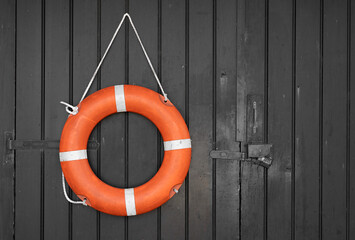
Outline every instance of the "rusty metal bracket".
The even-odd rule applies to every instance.
[[[224,151],[212,150],[210,153],[210,157],[216,159],[229,159],[238,160],[245,159],[245,153],[234,151]]]
[[[272,156],[271,152],[272,148],[272,144],[248,144],[248,159],[246,160],[249,160],[256,164],[263,166],[267,168],[271,166],[272,162]]]
[[[6,141],[6,153],[10,153],[14,150],[58,150],[59,148],[59,140],[18,140],[13,139],[13,134],[8,132],[9,133],[5,133]],[[99,143],[95,140],[89,140],[87,145],[87,149],[94,150],[99,148]]]
[[[247,97],[247,107],[246,112],[247,110],[246,123],[246,131],[247,135],[246,138],[246,142],[251,143],[263,143],[264,139],[264,104],[263,97],[262,95],[254,94],[249,94]]]
[[[235,151],[221,150],[212,150],[210,153],[210,157],[214,159],[218,159],[235,160],[252,162],[252,163],[268,168],[271,166],[272,162],[271,149],[272,151],[272,144],[248,144],[247,147],[247,153],[239,152]]]
[[[7,156],[12,155],[13,155],[13,151],[10,149],[9,144],[9,140],[14,138],[14,132],[12,131],[6,131],[4,134],[4,143],[6,144],[5,149],[5,153]]]

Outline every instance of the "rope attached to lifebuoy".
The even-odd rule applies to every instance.
[[[136,28],[129,13],[125,13],[122,18],[107,47],[91,78],[79,102],[79,105],[83,101],[93,82],[96,76],[112,45],[124,21],[128,18],[131,26],[134,31],[138,41],[144,54],[147,61],[152,71],[158,85],[164,97],[164,101],[167,102],[168,98],[163,88],[159,78],[154,68],[145,48]],[[60,103],[66,106],[65,108],[66,112],[72,115],[76,115],[79,111],[78,107],[62,101]],[[85,200],[83,201],[74,201],[69,198],[66,192],[65,183],[65,178],[62,172],[63,191],[66,198],[68,202],[75,204],[82,204],[86,206]]]
[[[186,123],[177,109],[169,100],[165,103],[164,96],[150,89],[134,85],[115,85],[97,91],[85,98],[81,104],[78,114],[69,116],[63,128],[60,142],[59,155],[60,162],[63,173],[71,189],[82,201],[73,201],[72,203],[87,205],[101,212],[121,216],[130,216],[142,214],[153,210],[165,203],[174,196],[182,185],[189,169],[191,158],[191,138]],[[90,167],[87,151],[87,142],[92,131],[99,122],[110,115],[123,112],[133,112],[148,118],[158,129],[162,137],[164,149],[164,158],[158,171],[149,181],[133,188],[122,188],[111,186],[97,177]],[[65,185],[63,181],[63,187],[65,192]]]

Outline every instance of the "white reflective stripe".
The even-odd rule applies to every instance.
[[[191,148],[191,139],[179,139],[181,140],[164,141],[164,150],[166,151],[182,149]]]
[[[87,159],[87,150],[85,149],[83,150],[78,150],[74,151],[62,152],[59,153],[59,157],[61,162],[65,161],[69,161],[78,160]]]
[[[124,85],[115,85],[115,96],[116,106],[117,112],[126,112],[126,108],[124,92]]]
[[[127,216],[132,216],[136,215],[135,199],[134,196],[134,188],[128,188],[123,190],[125,190],[125,200]]]

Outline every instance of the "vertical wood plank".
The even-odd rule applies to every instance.
[[[16,85],[16,139],[41,139],[41,112],[42,62],[41,48],[42,40],[42,4],[41,0],[31,1],[32,2],[19,0],[17,3],[17,45],[16,76],[17,80]],[[15,215],[15,234],[17,239],[40,239],[42,230],[41,221],[41,153],[37,151],[16,151],[16,197],[15,204],[16,208]]]
[[[148,2],[132,0],[129,5],[135,23],[156,69],[159,64],[159,45],[161,40],[161,69],[163,84],[170,98],[182,114],[188,109],[193,143],[193,154],[189,179],[189,206],[185,206],[185,187],[177,195],[161,208],[161,221],[159,211],[128,219],[106,215],[82,206],[69,206],[62,194],[59,163],[57,153],[22,150],[16,152],[16,197],[15,230],[17,239],[50,239],[83,238],[122,239],[127,236],[131,239],[183,239],[187,230],[189,239],[226,239],[231,238],[254,239],[319,239],[352,239],[355,235],[355,208],[352,200],[355,196],[354,172],[355,126],[353,103],[355,88],[351,78],[355,67],[352,61],[347,71],[346,5],[355,6],[349,2],[324,0],[324,17],[321,1],[295,0],[295,23],[292,27],[292,1],[269,0],[269,38],[265,40],[266,4],[261,1],[186,1],[161,0],[161,37],[159,41],[158,1]],[[0,18],[4,25],[0,32],[1,75],[1,131],[16,129],[17,139],[39,139],[58,140],[67,115],[58,101],[71,99],[70,90],[74,90],[74,105],[78,102],[97,63],[97,55],[102,54],[126,7],[127,1],[27,1],[17,0],[17,42],[14,35],[15,1],[0,2]],[[95,172],[101,158],[98,175],[106,182],[118,187],[132,187],[142,184],[154,175],[160,162],[157,130],[149,121],[140,116],[130,114],[130,122],[124,113],[111,116],[101,123],[101,133],[96,130],[91,138],[101,142],[101,152],[90,151],[89,160]],[[269,142],[274,144],[274,162],[268,172],[267,189],[268,216],[264,215],[264,169],[245,162],[240,170],[238,162],[217,160],[215,171],[208,153],[214,147],[221,150],[240,150],[234,139],[246,142],[245,125],[246,94],[263,94],[268,82],[268,123]],[[152,74],[131,29],[129,43],[125,42],[124,29],[122,29],[103,66],[100,82],[94,82],[91,92],[99,88],[127,82],[158,90]],[[12,191],[13,163],[10,158],[4,158],[0,170],[0,239],[12,238]],[[69,3],[74,3],[74,44],[70,42]],[[70,66],[69,44],[74,47],[74,65]],[[265,69],[265,43],[268,39],[268,69]],[[70,89],[70,67],[73,71],[74,89]],[[186,52],[185,27],[189,28],[188,48]],[[17,76],[16,89],[16,111],[12,99],[15,93],[15,72]],[[350,33],[352,60],[355,37]],[[129,61],[125,62],[125,49],[129,45]],[[186,77],[190,80],[189,91],[185,92]],[[187,13],[191,26],[184,26]],[[129,142],[129,151],[125,152],[125,142]],[[347,200],[350,207],[347,225]],[[190,69],[189,75],[185,76],[185,67]],[[240,203],[238,189],[242,185]],[[128,163],[130,176],[125,175]],[[125,127],[129,127],[129,141],[127,135]],[[263,228],[267,216],[267,231]],[[349,123],[346,118],[347,110],[350,115]],[[15,43],[17,45],[15,70]],[[216,133],[216,146],[212,145]],[[189,221],[186,230],[185,216]],[[234,24],[238,17],[238,29]],[[73,210],[70,218],[68,208]],[[185,106],[188,97],[191,103]],[[213,134],[213,123],[217,129]],[[353,16],[351,26],[355,26]]]
[[[44,108],[45,116],[45,140],[56,140],[60,139],[62,129],[67,118],[67,114],[63,106],[58,103],[62,100],[69,101],[69,5],[69,1],[52,1],[46,1],[45,30],[45,42],[43,43],[45,48],[45,104]],[[57,150],[47,150],[44,154],[44,171],[45,175],[44,180],[44,239],[66,239],[68,236],[68,209],[69,205],[63,194],[62,185],[62,177],[60,163]]]
[[[169,98],[184,117],[185,113],[185,88],[185,6],[185,1],[163,0],[161,4],[162,27],[161,32],[162,37],[161,42],[162,54],[161,77],[164,89],[167,93]],[[185,184],[183,184],[178,193],[171,199],[161,207],[161,239],[185,239]]]
[[[128,168],[129,176],[128,187],[136,187],[148,181],[157,171],[157,165],[159,161],[157,153],[157,129],[149,120],[138,114],[129,113],[129,151]],[[129,11],[154,67],[157,69],[157,59],[158,53],[157,49],[158,43],[158,1],[141,1],[133,0],[129,2]],[[129,84],[146,87],[150,89],[157,90],[157,86],[156,82],[139,44],[133,31],[129,30]],[[145,214],[128,218],[128,239],[153,239],[157,238],[158,218],[157,209]]]
[[[192,157],[189,175],[189,239],[212,239],[212,161],[208,154],[212,149],[212,145],[213,141],[212,137],[213,111],[212,107],[213,101],[212,97],[213,95],[213,43],[212,39],[213,15],[213,6],[212,1],[207,2],[200,0],[198,1],[189,1],[189,100],[189,121],[190,133],[192,141]]]
[[[323,239],[346,239],[346,189],[346,134],[347,90],[347,0],[338,1],[324,0],[324,39],[323,98],[323,154],[323,192],[322,233]]]
[[[96,67],[97,63],[97,1],[74,0],[73,3],[73,100],[73,104],[78,104],[81,97]],[[79,205],[72,205],[72,239],[96,239],[98,234],[97,221],[97,211],[92,208]],[[94,149],[88,152],[89,163],[96,175],[97,173],[97,153]],[[90,91],[87,96],[96,91],[99,83],[97,78],[92,86]],[[97,126],[91,135],[90,139],[97,139]]]
[[[216,25],[215,33],[216,59],[216,76],[214,76],[216,83],[216,148],[220,150],[240,151],[240,144],[236,142],[236,102],[237,78],[236,74],[237,56],[237,2],[232,1],[216,1],[215,17]],[[239,161],[216,159],[216,197],[215,201],[216,209],[216,239],[230,239],[239,237],[239,208],[240,204],[239,199],[239,187],[240,181],[239,170]]]
[[[292,164],[291,160],[292,154],[292,111],[292,65],[293,61],[292,50],[293,38],[292,28],[293,20],[292,18],[293,4],[292,0],[269,0],[269,37],[268,60],[269,64],[268,77],[269,81],[268,92],[268,117],[268,141],[274,145],[273,152],[273,162],[268,171],[268,213],[267,220],[268,222],[267,239],[291,239],[291,182]]]
[[[320,73],[320,60],[322,43],[320,37],[321,32],[320,13],[320,2],[303,0],[296,3],[296,36],[295,43],[296,47],[295,68],[295,82],[293,88],[295,111],[295,129],[294,144],[295,157],[294,181],[295,186],[294,193],[294,208],[295,218],[294,229],[295,239],[319,239],[319,208],[320,200],[319,196],[320,186],[320,180],[319,163],[321,162],[320,149],[320,130],[322,126],[322,118],[320,110],[322,85],[322,79]]]
[[[0,69],[0,74],[1,78],[0,85],[0,133],[2,136],[0,139],[0,146],[6,146],[4,134],[5,131],[13,132],[15,127],[15,58],[15,51],[16,47],[15,36],[16,8],[15,1],[0,1],[0,21],[2,24],[0,31],[0,56],[2,56],[0,60],[0,66],[7,66]],[[7,154],[5,147],[0,147],[0,154],[1,157],[0,162],[0,213],[0,239],[9,239],[13,238],[14,232],[13,224],[14,220],[14,157],[13,153]]]
[[[100,179],[113,186],[122,188],[126,187],[125,162],[125,147],[126,137],[125,133],[126,123],[125,121],[126,113],[120,113],[109,116],[101,122],[101,140],[100,138],[101,150]],[[125,68],[125,29],[122,27],[102,67],[101,74],[101,88],[115,85],[126,83]],[[108,1],[101,1],[101,56],[102,56],[117,26],[120,21],[125,9],[125,1],[110,0]],[[125,233],[125,218],[100,213],[100,239],[124,239]]]
[[[246,98],[247,94],[259,94],[264,95],[265,67],[265,26],[266,22],[265,15],[265,10],[266,6],[264,1],[253,0],[251,1],[242,1],[238,1],[238,13],[245,15],[245,19],[239,21],[238,26],[241,28],[241,32],[237,34],[240,39],[240,52],[238,59],[237,71],[241,71],[238,75],[238,94],[242,93],[238,98],[238,103],[239,107],[237,112],[239,116],[237,124],[240,132],[245,134],[239,136],[239,140],[246,144],[247,140],[245,131],[245,120]],[[264,195],[264,169],[251,163],[246,162],[241,164],[241,231],[240,235],[241,239],[263,239],[264,235],[264,206],[265,202]]]
[[[355,75],[355,14],[355,5],[351,0],[350,2],[349,10],[350,16],[347,17],[350,18],[349,32],[348,32],[350,39],[350,48],[348,54],[350,54],[349,77],[349,95],[350,99],[349,106],[349,139],[349,163],[348,167],[349,175],[349,200],[348,198],[350,210],[349,211],[349,235],[348,239],[355,238],[355,176],[353,173],[355,172],[355,164],[353,159],[355,159],[355,107],[355,84],[353,80],[352,80]]]
[[[246,94],[245,89],[246,85],[245,58],[245,31],[246,23],[245,0],[237,0],[237,95],[236,97],[237,101],[236,130],[237,141],[242,142],[246,140],[246,98]]]

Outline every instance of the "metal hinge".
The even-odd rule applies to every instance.
[[[264,167],[268,168],[271,166],[272,162],[272,158],[271,154],[272,144],[248,144],[247,147],[247,153],[235,151],[221,150],[212,150],[210,153],[210,157],[216,159],[224,159],[244,161],[248,161]]]
[[[15,140],[12,132],[7,132],[5,133],[6,141],[6,152],[9,153],[14,150],[58,150],[59,148],[59,140]],[[88,149],[98,149],[99,147],[99,143],[95,140],[89,140],[87,146]]]

